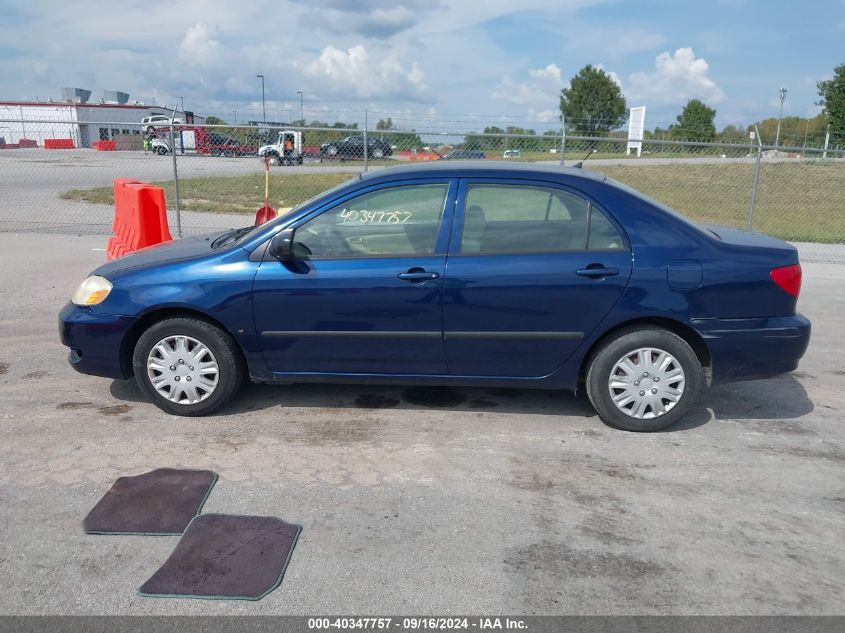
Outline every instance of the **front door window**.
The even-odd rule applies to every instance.
[[[295,252],[310,259],[384,257],[402,257],[434,253],[449,184],[411,185],[380,190],[359,196],[323,213],[296,229],[294,240]]]

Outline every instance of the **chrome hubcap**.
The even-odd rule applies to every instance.
[[[162,396],[175,403],[184,405],[195,404],[208,398],[214,391],[217,386],[219,377],[219,366],[212,352],[201,342],[191,337],[180,335],[166,337],[159,341],[150,351],[147,362],[148,379],[153,386]]]
[[[670,353],[657,348],[639,348],[621,357],[612,368],[608,382],[609,392],[614,403],[620,411],[631,417],[639,419],[651,419],[662,416],[672,410],[680,400],[684,392],[685,378],[682,366]]]

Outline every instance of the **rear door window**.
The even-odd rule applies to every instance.
[[[505,254],[617,249],[624,249],[624,242],[614,227],[603,214],[582,197],[561,189],[529,185],[493,184],[469,184],[464,204],[464,217],[461,245],[461,254]]]

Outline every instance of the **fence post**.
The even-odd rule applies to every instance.
[[[174,205],[176,217],[176,229],[177,235],[180,239],[182,236],[181,217],[180,207],[178,175],[175,142],[175,137],[172,118],[171,120],[170,133],[170,145],[172,157],[173,176],[174,184]]]
[[[565,117],[562,113],[561,118],[561,145],[560,152],[561,150],[560,162],[560,166],[564,166],[565,158],[566,142],[565,121]]]
[[[363,171],[366,172],[368,171],[368,141],[367,137],[368,119],[368,113],[366,108],[365,110],[363,137],[364,150],[363,157]]]
[[[762,145],[760,139],[759,131],[755,124],[755,129],[758,142],[758,147],[756,156],[754,173],[752,182],[751,193],[748,210],[747,225],[748,230],[753,230],[753,215],[759,178],[760,168],[762,153]]]

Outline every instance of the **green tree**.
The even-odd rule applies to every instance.
[[[697,99],[692,99],[686,104],[676,120],[676,124],[671,127],[673,137],[680,140],[695,141],[714,141],[716,134],[715,121],[716,111]]]
[[[389,130],[393,129],[393,125],[392,118],[389,117],[385,120],[380,119],[377,124],[376,127],[377,130]]]
[[[821,98],[817,105],[822,106],[824,114],[830,126],[831,134],[837,137],[845,136],[845,63],[834,68],[834,77],[829,80],[819,81],[817,84],[818,94]]]
[[[722,142],[736,144],[749,144],[749,135],[744,127],[737,125],[726,125],[718,134],[718,140]]]
[[[626,101],[618,85],[602,69],[587,65],[573,77],[568,88],[562,89],[560,99],[560,108],[567,130],[577,135],[596,136],[606,136],[609,131],[623,125],[627,121],[628,111]]]
[[[205,123],[209,125],[228,125],[226,121],[218,117],[212,115],[207,117],[206,118]]]

